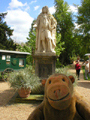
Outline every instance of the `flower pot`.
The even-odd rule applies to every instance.
[[[21,98],[26,98],[30,95],[31,91],[31,89],[29,88],[22,88],[18,90],[18,93]]]
[[[45,84],[47,79],[42,79],[42,81],[41,82],[43,87],[45,87]]]

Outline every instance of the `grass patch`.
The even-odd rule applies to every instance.
[[[84,78],[85,81],[85,66],[82,66],[82,67]],[[88,80],[90,80],[89,74],[88,76],[87,74]]]

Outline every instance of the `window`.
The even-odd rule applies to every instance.
[[[6,56],[6,61],[10,61],[11,56],[9,55]]]
[[[24,60],[20,59],[19,62],[19,67],[24,67]]]
[[[5,60],[5,55],[2,55],[2,60]]]

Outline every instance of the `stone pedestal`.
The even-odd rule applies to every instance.
[[[55,66],[56,60],[56,54],[46,53],[48,54],[42,53],[38,54],[40,53],[34,55],[35,65],[35,74],[41,78],[42,79],[50,77],[48,76],[54,74],[55,72],[55,68],[56,64]]]

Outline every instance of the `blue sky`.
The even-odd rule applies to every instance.
[[[54,0],[0,0],[0,13],[4,12],[8,12],[7,16],[5,17],[5,21],[6,21],[8,26],[9,26],[13,29],[14,29],[13,35],[12,38],[15,42],[21,43],[22,42],[27,42],[26,37],[28,37],[28,35],[31,25],[32,21],[37,18],[38,15],[40,14],[42,7],[47,5],[49,8],[50,13],[53,14],[55,11],[54,4]],[[77,13],[77,8],[76,8],[72,5],[74,4],[80,5],[81,4],[81,0],[65,0],[69,5],[72,12]]]

